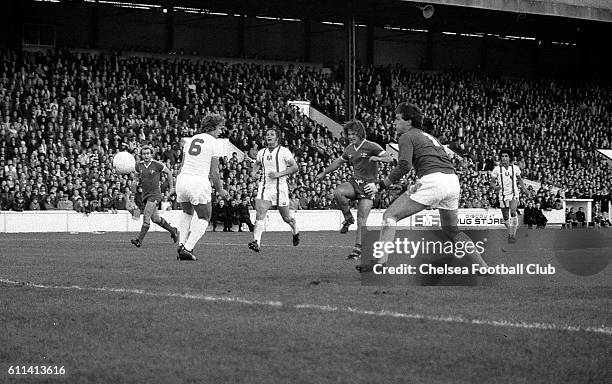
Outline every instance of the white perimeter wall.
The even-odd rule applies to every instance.
[[[88,215],[71,211],[54,211],[20,212],[2,211],[0,215],[0,233],[39,232],[135,232],[139,231],[142,223],[142,216],[135,220],[127,211],[120,211],[116,214],[110,213],[92,213]],[[343,220],[341,212],[336,210],[319,210],[317,211],[294,211],[293,214],[301,231],[313,231],[338,230]],[[503,220],[500,209],[459,209],[459,223],[460,227],[493,228],[503,228]],[[412,217],[400,221],[399,225],[406,227],[421,228],[435,227],[439,226],[439,215],[437,211],[424,211]],[[277,210],[270,210],[264,222],[266,231],[289,231],[289,227],[282,219]],[[544,212],[548,219],[548,224],[554,226],[565,222],[564,210],[554,210],[548,212]],[[372,210],[368,220],[368,226],[380,226],[384,210]],[[165,211],[159,213],[172,224],[176,223],[181,211]],[[164,231],[159,227],[153,224],[150,231]],[[251,218],[254,223],[255,211],[251,211]],[[349,229],[356,230],[356,224]],[[217,228],[223,228],[221,223]],[[352,213],[356,218],[356,212]]]

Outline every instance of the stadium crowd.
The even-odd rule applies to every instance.
[[[35,210],[66,209],[81,212],[143,209],[135,178],[117,175],[111,168],[112,154],[125,149],[137,155],[141,145],[152,143],[156,157],[177,175],[181,159],[181,137],[193,135],[200,119],[208,113],[220,113],[227,120],[223,135],[240,151],[221,159],[221,173],[230,193],[229,201],[215,203],[214,215],[227,231],[230,223],[252,225],[244,221],[244,209],[253,207],[258,182],[249,174],[252,159],[263,145],[265,127],[280,127],[283,141],[292,151],[302,172],[289,179],[292,209],[334,209],[333,188],[352,174],[346,165],[318,184],[314,177],[335,158],[339,157],[348,142],[346,137],[335,138],[327,128],[307,118],[286,102],[290,100],[308,100],[337,120],[342,122],[343,104],[342,67],[329,74],[314,67],[290,65],[233,64],[139,56],[62,51],[22,53],[2,49],[0,59],[0,210]],[[490,188],[488,176],[496,161],[497,151],[505,146],[513,150],[524,177],[542,184],[538,191],[530,187],[521,199],[521,208],[559,209],[561,197],[592,197],[606,216],[611,194],[610,168],[594,149],[610,148],[611,138],[612,87],[604,83],[575,84],[558,80],[507,79],[483,74],[411,72],[400,66],[358,69],[357,81],[357,117],[366,125],[369,139],[384,146],[394,140],[394,108],[400,100],[418,103],[428,117],[427,127],[456,153],[454,161],[462,183],[461,207],[485,208],[498,206],[497,197]],[[376,195],[374,208],[386,208],[399,191],[394,190]],[[166,181],[161,209],[178,209]],[[391,166],[381,164],[381,177],[387,174]]]

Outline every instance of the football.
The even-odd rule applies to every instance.
[[[135,171],[135,158],[128,152],[124,151],[116,154],[113,159],[113,166],[118,174],[127,174]]]

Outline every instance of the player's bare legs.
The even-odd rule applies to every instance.
[[[140,232],[137,238],[130,242],[137,247],[140,247],[144,238],[148,232],[150,228],[151,219],[157,212],[157,201],[147,201],[144,210],[143,221]],[[157,215],[158,219],[160,217]]]
[[[519,224],[517,211],[518,207],[518,200],[511,200],[510,203],[510,209],[509,230],[509,234],[513,242],[517,241],[515,239],[516,234]]]
[[[438,209],[440,216],[441,227],[446,236],[454,242],[462,241],[465,242],[470,242],[473,240],[468,235],[461,231],[459,232],[457,210]],[[475,251],[466,255],[469,259],[470,264],[477,264],[481,267],[488,267],[481,254]]]
[[[250,249],[256,252],[259,252],[261,243],[261,239],[264,228],[264,221],[267,211],[272,207],[272,202],[270,201],[260,199],[256,199],[256,205],[255,203],[256,213],[256,220],[254,224],[254,241],[248,244],[249,248]]]
[[[405,218],[413,215],[427,208],[428,207],[411,199],[408,194],[404,193],[393,202],[383,215],[383,224],[379,240],[383,242],[393,242],[395,238],[397,222]],[[381,264],[386,263],[389,255],[385,252],[383,256],[377,261]]]
[[[508,242],[511,243],[516,242],[515,237],[518,226],[518,215],[517,217],[518,200],[511,200],[502,202],[502,214],[504,219],[504,223],[507,229],[508,235]]]
[[[293,245],[295,246],[299,245],[299,232],[297,228],[297,224],[295,219],[292,216],[288,206],[279,206],[278,209],[281,216],[286,223],[290,226],[292,230],[293,240]]]
[[[362,236],[363,230],[366,226],[367,220],[373,204],[373,201],[369,199],[361,199],[358,201],[357,214],[357,227],[355,245],[352,250],[347,259],[356,259],[361,256]]]
[[[168,231],[173,239],[174,243],[178,243],[178,229],[170,225],[164,218],[159,215],[159,211],[157,208],[157,202],[155,202],[155,208],[151,216],[151,221],[156,224]],[[147,205],[148,207],[148,202]]]
[[[182,212],[178,222],[179,238],[179,243],[177,248],[178,256],[180,260],[181,253],[184,249],[184,245],[189,235],[191,223],[194,213],[194,208],[190,202],[181,202]]]
[[[333,195],[337,202],[339,207],[343,214],[345,220],[342,227],[340,231],[342,233],[346,233],[350,225],[354,223],[354,219],[351,213],[350,208],[350,200],[354,200],[356,196],[353,186],[349,183],[342,183],[335,188]]]
[[[179,246],[178,248],[179,258],[183,260],[197,260],[193,254],[193,250],[198,241],[204,234],[207,228],[211,216],[212,208],[211,202],[194,206],[188,202],[183,202],[182,204],[183,212],[179,221]],[[196,215],[194,216],[194,210]]]

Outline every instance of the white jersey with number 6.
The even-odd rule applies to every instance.
[[[222,147],[220,142],[214,137],[206,133],[201,133],[189,138],[185,138],[183,147],[184,159],[180,174],[209,177],[212,156],[213,157],[222,157]]]
[[[183,151],[184,155],[181,170],[177,178],[176,186],[177,202],[189,202],[194,205],[205,204],[211,201],[211,193],[212,191],[209,176],[212,158],[222,156],[222,143],[214,137],[206,133],[202,133],[189,138],[184,139]]]

